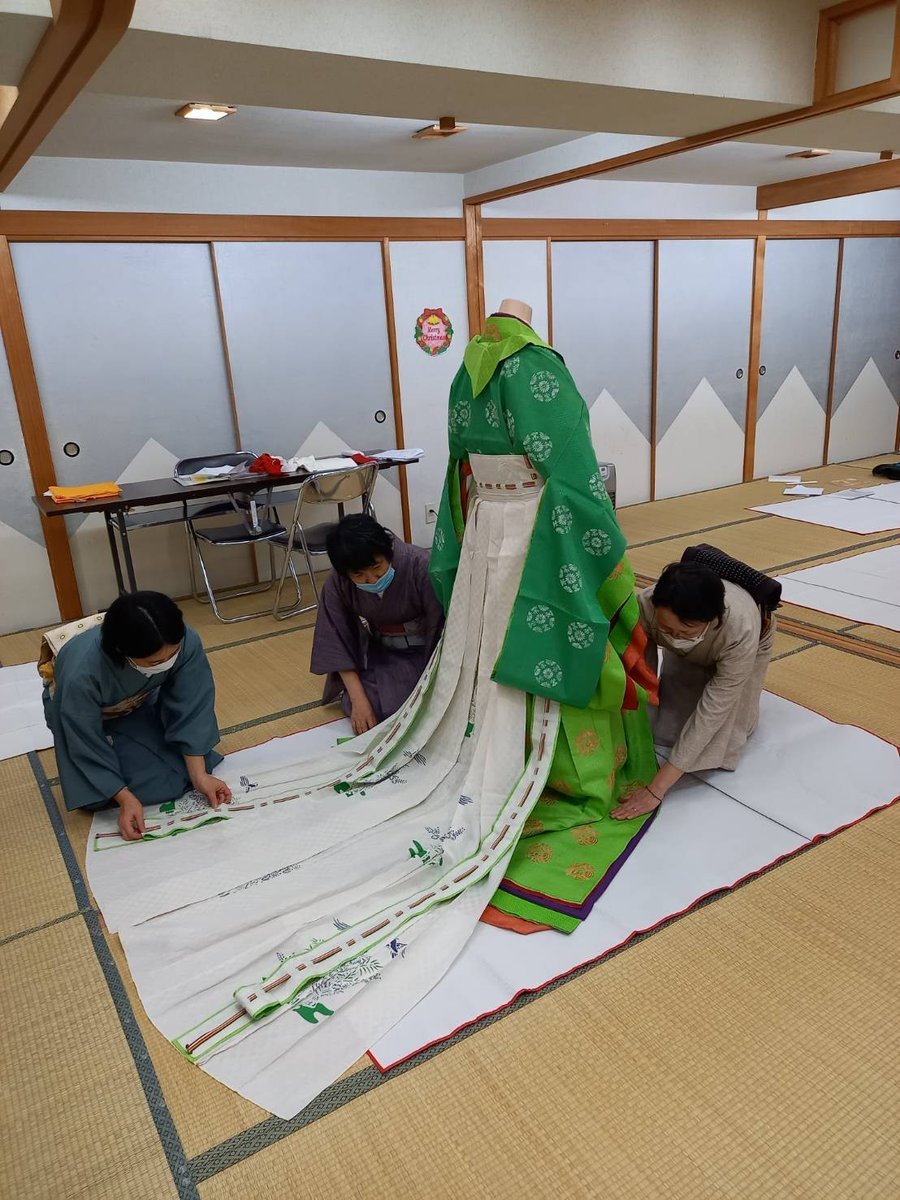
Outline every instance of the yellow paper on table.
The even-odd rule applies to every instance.
[[[121,489],[117,483],[109,481],[72,487],[65,487],[51,486],[47,491],[56,503],[66,503],[118,497],[121,493]]]

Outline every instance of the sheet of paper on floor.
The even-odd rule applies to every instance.
[[[857,494],[861,489],[851,489],[826,495],[766,505],[755,506],[753,510],[786,518],[860,534],[887,532],[900,528],[900,482],[874,486],[869,494],[861,496]]]
[[[372,1059],[384,1070],[445,1039],[482,1017],[508,1006],[521,993],[535,990],[620,946],[636,933],[652,928],[716,890],[726,889],[820,836],[859,820],[872,810],[890,803],[900,792],[900,760],[895,747],[858,728],[838,725],[794,703],[766,693],[759,725],[735,773],[717,771],[687,779],[668,797],[652,827],[582,926],[568,938],[549,932],[520,937],[482,924],[441,983],[371,1050]]]
[[[894,748],[864,731],[837,725],[788,701],[766,695],[761,725],[735,775],[717,772],[686,781],[668,801],[648,834],[582,927],[570,937],[550,933],[521,937],[481,925],[471,937],[471,906],[483,906],[490,900],[485,888],[474,889],[465,903],[434,913],[377,979],[350,1002],[354,1043],[370,1036],[374,1060],[386,1067],[508,1003],[521,991],[534,989],[687,908],[707,893],[726,888],[808,843],[816,835],[833,831],[890,802],[900,789],[900,761]],[[347,1048],[327,1023],[313,1032],[305,1021],[275,1019],[233,1049],[209,1058],[202,1068],[247,1098],[285,1117],[296,1111],[342,1070]],[[208,863],[217,853],[242,854],[242,842],[222,836],[241,829],[238,819],[162,842],[88,856],[91,883],[105,916],[130,915],[124,897],[143,861],[158,866],[164,890],[169,873]],[[346,728],[346,722],[339,722],[243,752],[227,761],[228,773],[286,764],[327,749]],[[166,991],[166,970],[156,957],[144,963],[132,929],[122,929],[123,943],[142,997],[147,986]],[[258,937],[252,912],[291,890],[290,874],[279,872],[257,880],[245,918],[245,937]],[[311,1032],[316,1040],[316,1079],[296,1072],[300,1037]],[[388,1032],[383,1026],[383,1012],[409,1000],[411,1010]],[[216,930],[207,931],[215,947]],[[222,902],[234,908],[234,896]]]
[[[863,623],[900,631],[900,545],[877,550],[779,576],[783,600],[792,604],[851,619]]]
[[[36,662],[16,666],[0,668],[0,760],[53,746],[52,736],[45,721],[42,703],[42,683],[37,671]]]

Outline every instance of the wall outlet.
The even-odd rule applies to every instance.
[[[438,506],[431,504],[425,504],[425,524],[435,524],[438,516]]]

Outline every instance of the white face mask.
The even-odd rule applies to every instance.
[[[684,638],[668,638],[669,642],[673,649],[685,652],[689,651],[703,641],[709,628],[709,623],[699,636],[690,639]]]
[[[146,677],[151,677],[168,671],[173,667],[180,654],[181,647],[179,647],[175,654],[169,659],[161,663],[149,666],[143,666],[135,664],[130,658],[126,660],[133,668]]]

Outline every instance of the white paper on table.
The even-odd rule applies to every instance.
[[[801,476],[797,475],[770,475],[768,478],[768,482],[778,483],[795,484],[801,483]]]
[[[784,489],[784,495],[801,496],[819,496],[823,494],[825,488],[819,487],[812,487],[800,484]]]
[[[377,461],[381,462],[387,460],[391,460],[402,463],[407,463],[416,461],[424,456],[424,450],[416,448],[407,448],[403,449],[395,449],[382,451],[368,455]]]
[[[43,683],[37,671],[37,662],[0,669],[0,760],[9,758],[52,746],[53,740],[45,720],[42,701]]]

